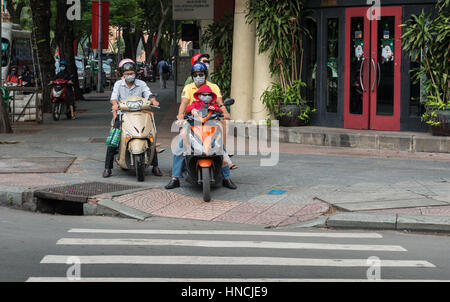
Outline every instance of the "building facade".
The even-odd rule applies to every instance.
[[[317,110],[312,116],[311,125],[341,128],[395,131],[427,131],[427,125],[420,120],[424,109],[422,103],[424,99],[420,83],[414,84],[409,71],[419,64],[402,51],[401,39],[402,29],[400,25],[406,23],[412,15],[420,13],[423,9],[431,11],[437,0],[410,0],[406,1],[392,0],[369,1],[365,0],[306,0],[306,7],[317,22],[307,21],[307,25],[313,38],[305,38],[305,52],[303,64],[302,78],[307,84],[305,95],[307,99]],[[258,46],[255,37],[255,27],[246,23],[245,18],[247,0],[235,0],[235,29],[233,61],[232,96],[238,100],[233,109],[233,118],[241,120],[261,120],[267,115],[259,99],[262,92],[270,85],[271,81],[266,57],[257,53]]]

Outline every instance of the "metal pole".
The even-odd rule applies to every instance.
[[[174,49],[173,47],[174,52],[173,54],[175,59],[174,60],[173,65],[174,85],[174,93],[176,99],[177,97],[177,90],[178,92],[177,80],[178,76],[177,72],[177,68],[178,48],[178,44],[177,29],[177,25],[178,25],[176,20],[175,19],[173,23],[174,37]],[[177,102],[179,101],[177,100],[176,100]]]
[[[118,27],[118,39],[117,37],[118,45],[118,60],[117,62],[119,63],[121,59],[121,29],[122,28]]]
[[[102,84],[102,46],[103,42],[102,35],[103,30],[102,29],[102,0],[99,0],[99,32],[98,43],[99,41],[98,50],[98,75],[97,92],[100,93],[104,92]]]

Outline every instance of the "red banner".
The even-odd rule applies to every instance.
[[[109,2],[106,1],[102,1],[102,49],[109,49]],[[99,1],[93,1],[92,4],[92,49],[98,49],[99,44],[98,40],[99,22]]]

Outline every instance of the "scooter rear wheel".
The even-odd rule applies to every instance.
[[[203,191],[203,199],[205,202],[209,202],[211,200],[210,187],[211,189],[210,174],[210,168],[208,167],[203,167],[202,169],[202,173]]]

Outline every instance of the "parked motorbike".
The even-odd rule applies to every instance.
[[[50,96],[52,103],[52,115],[54,120],[57,121],[60,119],[61,114],[65,111],[67,119],[71,119],[71,114],[69,106],[65,104],[65,100],[67,96],[67,89],[71,89],[71,84],[67,81],[63,79],[56,79],[55,81],[51,81],[49,85],[51,88],[51,92]]]
[[[142,182],[145,178],[145,169],[149,167],[154,157],[156,145],[156,135],[157,135],[153,112],[149,112],[150,108],[160,108],[151,105],[151,102],[147,99],[135,96],[133,96],[119,102],[119,114],[121,129],[121,138],[119,148],[119,152],[116,158],[116,162],[122,169],[126,170],[135,169],[136,173],[137,181]]]
[[[203,199],[206,203],[211,200],[211,186],[217,186],[222,182],[223,178],[222,174],[223,152],[223,138],[220,120],[224,116],[204,108],[203,108],[198,111],[199,118],[195,117],[191,114],[187,115],[186,118],[189,123],[194,123],[189,127],[188,134],[188,139],[190,144],[191,150],[186,150],[188,151],[185,157],[186,169],[183,173],[183,177],[190,183],[196,185],[201,185],[203,188]],[[227,99],[224,103],[225,106],[230,106],[234,104],[234,99]]]

